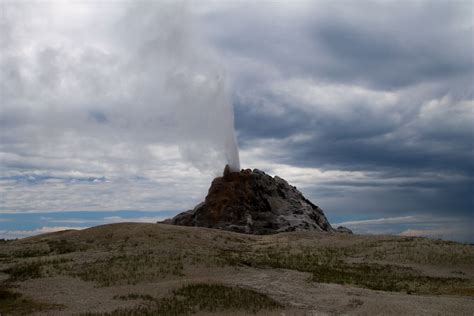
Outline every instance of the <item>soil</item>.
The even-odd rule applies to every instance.
[[[79,231],[68,231],[42,235],[0,244],[0,281],[2,287],[21,294],[29,300],[47,304],[51,309],[31,310],[33,315],[75,315],[88,312],[98,313],[137,308],[146,305],[142,299],[122,300],[116,298],[134,293],[159,298],[170,296],[173,290],[188,284],[201,283],[218,284],[249,289],[266,295],[284,306],[275,310],[259,310],[257,315],[474,315],[474,246],[428,239],[390,236],[368,236],[318,232],[298,232],[261,236],[247,235],[212,229],[141,223],[123,223],[101,226]],[[341,283],[339,276],[334,276],[335,283],[316,281],[312,267],[285,259],[289,256],[308,253],[321,255],[322,265],[334,267],[356,267],[363,264],[396,267],[404,271],[411,271],[413,278],[407,281],[407,291],[396,287],[376,290],[366,283],[347,280]],[[247,310],[224,309],[217,312],[198,311],[197,315],[247,315]],[[28,276],[29,270],[15,279],[14,270],[24,266],[33,267],[38,263],[41,274]],[[0,298],[0,315],[16,313],[3,311]],[[375,272],[366,279],[378,277]],[[274,261],[277,254],[283,258]]]

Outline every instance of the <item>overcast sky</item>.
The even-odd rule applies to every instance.
[[[287,179],[324,210],[333,225],[343,224],[361,233],[386,233],[443,238],[474,242],[474,123],[473,1],[290,1],[230,1],[66,2],[1,1],[0,32],[1,101],[0,117],[0,238],[12,238],[69,227],[84,227],[123,220],[155,221],[192,207],[204,198],[211,180],[222,171],[226,161],[234,159],[233,142],[237,138],[242,168],[258,168]]]

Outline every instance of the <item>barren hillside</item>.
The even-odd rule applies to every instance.
[[[437,314],[470,315],[474,314],[474,246],[436,240],[390,236],[366,236],[319,232],[295,232],[261,236],[241,234],[212,229],[153,224],[122,223],[101,226],[79,231],[66,231],[13,241],[0,241],[0,315],[36,314],[41,315],[172,315],[191,314],[240,315],[256,313],[260,315],[314,315],[337,314],[430,315]]]

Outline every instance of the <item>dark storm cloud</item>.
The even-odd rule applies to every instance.
[[[245,56],[275,65],[284,75],[315,76],[338,82],[358,82],[380,88],[391,89],[402,87],[424,81],[442,80],[449,76],[468,76],[472,73],[473,63],[471,52],[472,44],[471,4],[467,1],[463,2],[435,1],[416,1],[412,3],[362,1],[357,3],[317,1],[309,3],[298,12],[271,2],[257,5],[245,4],[231,10],[210,14],[207,18],[210,25],[210,35],[221,49],[230,55]]]
[[[415,211],[422,213],[448,213],[470,217],[474,208],[473,200],[471,196],[474,189],[474,165],[472,157],[473,135],[469,124],[460,120],[458,126],[443,126],[443,121],[450,117],[440,117],[426,125],[414,120],[401,121],[397,124],[384,124],[375,117],[372,121],[369,114],[356,113],[342,118],[330,118],[316,112],[312,115],[298,109],[291,112],[289,108],[281,115],[271,115],[250,111],[240,110],[237,104],[236,115],[236,123],[240,135],[246,136],[241,138],[242,148],[252,147],[257,139],[267,139],[272,142],[267,153],[267,159],[294,166],[319,168],[324,170],[375,171],[382,172],[366,182],[337,181],[315,184],[315,188],[310,195],[315,201],[321,201],[321,194],[338,194],[338,201],[325,202],[326,208],[335,211],[346,211],[373,215],[383,213],[387,215],[411,214]],[[291,137],[301,133],[308,136],[302,141],[292,142]],[[378,180],[404,179],[394,184]],[[425,173],[439,174],[443,176],[426,178]],[[468,119],[472,119],[472,112],[465,112]]]
[[[428,15],[422,14],[422,10],[434,11],[427,4],[427,8],[421,7],[411,12],[397,12],[384,22],[382,28],[370,22],[356,25],[338,19],[324,22],[317,26],[314,35],[315,40],[321,44],[322,50],[333,57],[333,63],[324,65],[320,68],[332,79],[349,81],[358,80],[380,88],[391,89],[402,87],[424,81],[439,80],[448,77],[469,75],[472,71],[473,63],[469,51],[473,41],[469,39],[471,31],[468,27],[456,29],[452,28],[453,22],[447,11],[438,21],[432,19],[439,14],[432,12]],[[384,13],[391,8],[383,8]],[[444,25],[441,29],[438,24]],[[381,7],[375,10],[380,11]]]
[[[279,111],[275,112],[272,108],[264,109],[268,106],[272,107],[274,102],[278,103],[278,100],[269,95],[259,100],[254,101],[258,104],[249,103],[235,95],[234,102],[235,124],[238,129],[239,135],[239,145],[244,148],[247,146],[247,142],[259,138],[284,138],[301,132],[313,128],[313,118],[307,116],[305,112],[297,109],[287,107],[283,104],[278,104]]]
[[[431,144],[427,142],[421,142],[414,146],[406,144],[403,139],[397,139],[393,141],[375,141],[371,139],[360,139],[347,136],[344,140],[338,140],[319,138],[314,141],[295,145],[288,148],[294,154],[288,158],[288,162],[295,162],[314,167],[322,167],[326,165],[336,165],[343,168],[374,169],[387,167],[394,168],[423,169],[430,168],[452,170],[473,170],[474,165],[470,158],[469,145],[464,143],[458,144],[449,142],[437,144]],[[346,132],[351,133],[352,129],[347,127]]]
[[[467,1],[366,2],[323,2],[306,3],[297,8],[272,3],[237,5],[231,9],[213,12],[206,17],[210,36],[226,58],[235,82],[234,102],[236,123],[241,147],[269,146],[264,155],[267,160],[297,167],[316,168],[321,170],[378,171],[363,182],[347,179],[317,183],[305,189],[306,193],[331,211],[369,216],[422,213],[451,214],[471,218],[474,207],[472,196],[474,179],[473,146],[474,142],[473,55],[472,3]]]

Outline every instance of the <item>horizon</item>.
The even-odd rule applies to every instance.
[[[81,229],[120,221],[155,222],[190,209],[203,200],[213,178],[221,174],[226,162],[239,169],[257,168],[288,181],[323,210],[332,226],[346,226],[358,234],[382,234],[436,238],[474,244],[474,154],[474,76],[472,2],[418,1],[410,4],[368,1],[354,2],[302,1],[286,4],[278,2],[165,2],[131,3],[32,1],[28,2],[2,2],[0,72],[1,90],[0,123],[0,239],[20,238],[65,229]]]
[[[83,211],[49,212],[5,213],[5,220],[0,222],[0,228],[8,228],[5,222],[13,223],[14,230],[4,230],[0,240],[14,240],[19,239],[66,230],[81,230],[103,225],[125,223],[144,223],[153,224],[171,218],[182,211],[146,211],[118,210],[116,211]],[[413,229],[413,222],[419,222],[419,226],[425,223],[430,223],[432,219],[421,216],[411,216],[390,218],[362,219],[352,221],[334,222],[332,217],[325,214],[334,229],[340,226],[351,227],[355,234],[370,235],[387,235],[408,237],[425,238],[436,240],[452,241],[467,244],[474,244],[471,239],[465,239],[461,238],[454,232],[449,232],[441,238],[438,234],[429,234],[419,235],[419,232]],[[394,230],[393,224],[401,224],[400,228]],[[378,231],[383,224],[387,225]],[[51,225],[53,222],[57,226]]]

